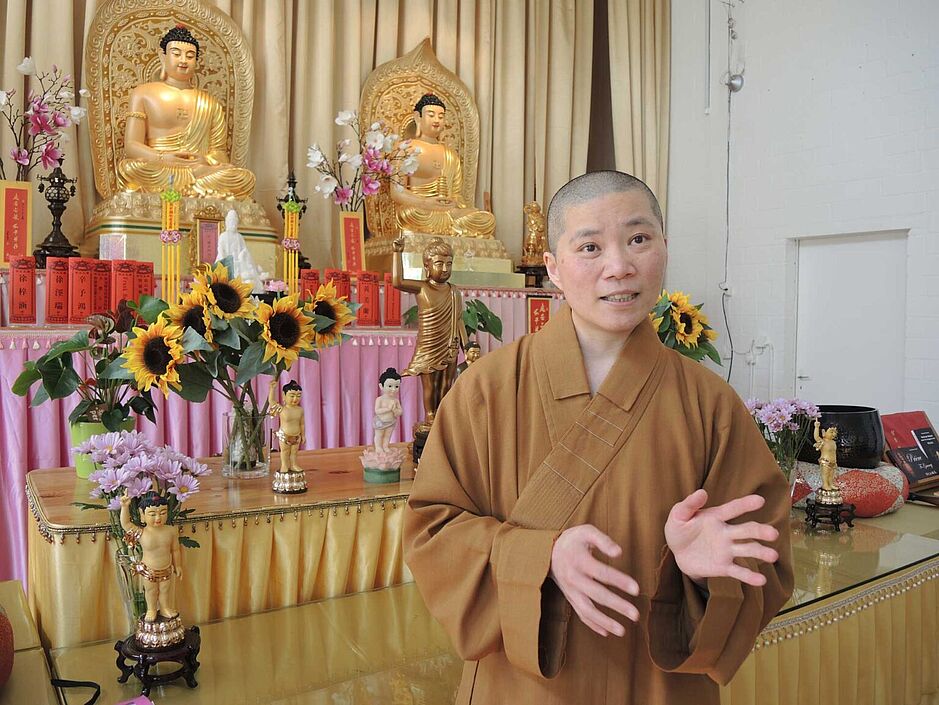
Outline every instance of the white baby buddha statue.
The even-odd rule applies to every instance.
[[[220,261],[227,257],[231,258],[235,270],[229,274],[252,285],[252,293],[260,293],[264,291],[263,280],[269,277],[268,273],[261,270],[254,261],[246,245],[245,239],[238,231],[238,225],[239,221],[237,212],[231,208],[225,218],[225,230],[220,235],[218,240],[216,262]]]

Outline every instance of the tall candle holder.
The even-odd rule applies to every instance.
[[[79,251],[67,238],[62,231],[61,227],[62,217],[68,201],[76,192],[75,184],[77,179],[67,177],[61,169],[64,160],[60,157],[57,167],[47,176],[38,176],[40,182],[38,189],[47,200],[49,209],[52,214],[52,228],[50,232],[42,242],[33,252],[37,269],[45,269],[47,257],[57,257],[66,258],[79,256]]]

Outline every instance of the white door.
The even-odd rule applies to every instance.
[[[906,233],[892,232],[799,240],[796,370],[796,389],[798,397],[820,404],[849,404],[871,406],[886,414],[903,410],[904,394],[906,295]]]

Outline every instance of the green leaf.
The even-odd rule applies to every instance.
[[[249,321],[242,318],[235,318],[230,321],[230,327],[235,330],[240,337],[251,342],[257,339],[257,335],[252,335],[252,327]]]
[[[179,544],[187,548],[200,548],[200,543],[188,536],[179,536]]]
[[[221,352],[217,350],[212,350],[207,352],[202,356],[208,373],[214,378],[218,378],[218,363],[221,357]]]
[[[138,414],[144,416],[153,423],[155,423],[155,407],[150,394],[150,390],[140,393],[132,398],[129,403],[132,410]]]
[[[675,348],[677,347],[676,342],[675,330],[669,330],[665,339],[664,344],[668,347]]]
[[[233,259],[231,256],[227,256],[217,262],[225,266],[230,279],[234,277],[234,268]]]
[[[256,341],[248,346],[245,350],[237,369],[235,381],[237,385],[244,385],[252,379],[260,374],[265,365],[263,360],[266,344],[262,341]]]
[[[90,349],[88,332],[83,330],[78,332],[71,338],[53,344],[50,349],[40,360],[46,361],[55,359],[66,353],[77,352]]]
[[[241,341],[239,336],[235,329],[229,327],[221,331],[216,331],[214,334],[214,342],[221,345],[237,350],[241,349]]]
[[[73,507],[74,506],[79,508],[84,511],[85,510],[107,509],[107,506],[104,504],[100,504],[81,502],[76,501],[71,503]]]
[[[299,357],[308,359],[313,360],[318,360],[318,354],[316,350],[312,348],[308,350],[301,350],[299,353]]]
[[[210,312],[210,321],[213,331],[219,331],[228,329],[230,325],[228,321],[222,318],[220,318]]]
[[[181,389],[176,392],[185,400],[202,403],[212,389],[213,379],[209,374],[203,363],[191,363],[189,364],[179,365],[175,368],[179,374]]]
[[[19,396],[25,396],[31,386],[42,378],[42,375],[36,367],[34,362],[29,361],[24,369],[16,379],[12,387],[13,393]]]
[[[184,332],[182,340],[184,353],[190,353],[194,351],[208,350],[212,350],[212,347],[198,331],[191,327],[187,327]]]
[[[90,400],[85,399],[79,402],[68,416],[69,422],[73,424],[78,422],[86,412],[94,406],[94,403]]]
[[[468,306],[463,312],[462,316],[464,324],[467,329],[468,333],[473,333],[478,329],[479,319],[477,312],[474,308]]]
[[[402,316],[402,322],[404,326],[412,326],[416,323],[417,319],[418,309],[417,305],[414,305],[404,312]]]
[[[485,332],[487,332],[501,342],[502,340],[503,325],[501,319],[485,306],[482,312],[484,325],[481,329]]]
[[[36,407],[40,405],[44,402],[50,398],[44,386],[40,385],[37,390],[32,397],[30,404],[31,407]]]
[[[146,324],[151,324],[155,322],[163,311],[167,310],[169,306],[166,302],[161,299],[147,295],[143,295],[137,304],[137,310],[140,316]]]
[[[43,375],[43,385],[50,398],[54,399],[63,398],[69,396],[76,391],[81,383],[81,379],[75,371],[70,365],[62,365],[59,369]]]
[[[106,411],[102,416],[102,422],[109,431],[116,432],[121,430],[121,424],[128,417],[127,408],[122,405]]]
[[[99,374],[99,379],[116,379],[133,380],[134,376],[133,372],[123,366],[126,360],[123,355],[116,358],[111,362],[103,372]]]
[[[319,314],[313,313],[312,317],[314,322],[314,327],[317,332],[321,332],[329,328],[335,324],[335,320]]]
[[[706,342],[700,346],[705,350],[706,356],[716,363],[717,365],[722,366],[722,363],[719,352],[717,350],[710,342]]]

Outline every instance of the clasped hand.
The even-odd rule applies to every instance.
[[[665,525],[665,538],[679,568],[689,578],[700,583],[711,577],[730,577],[750,585],[760,586],[766,583],[765,576],[734,562],[734,558],[749,558],[771,563],[778,559],[778,552],[759,541],[776,541],[779,532],[772,526],[755,522],[733,524],[727,523],[764,505],[764,499],[757,495],[748,495],[715,507],[704,508],[708,498],[706,490],[699,489],[672,507]],[[615,635],[622,636],[625,632],[624,624],[600,610],[600,605],[635,622],[639,620],[639,611],[622,593],[634,597],[639,594],[639,586],[634,578],[596,558],[594,549],[611,558],[618,558],[623,550],[614,540],[592,525],[586,524],[569,528],[559,536],[552,550],[550,575],[584,624],[601,636]]]

